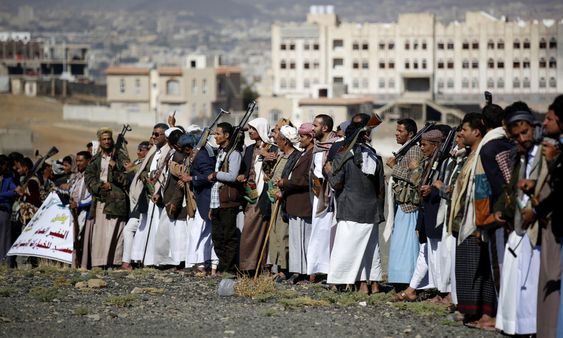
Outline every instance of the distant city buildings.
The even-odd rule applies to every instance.
[[[272,26],[271,48],[273,83],[273,95],[291,100],[295,119],[310,120],[311,116],[298,116],[302,113],[307,113],[310,99],[323,98],[326,110],[318,106],[315,111],[335,114],[334,104],[341,102],[334,98],[370,97],[377,111],[396,117],[405,115],[421,119],[436,119],[454,123],[459,118],[461,105],[477,105],[484,101],[482,93],[486,90],[493,92],[495,99],[506,102],[520,99],[543,107],[557,93],[563,92],[563,21],[548,20],[514,21],[493,17],[483,12],[467,12],[464,22],[441,23],[433,15],[425,13],[401,14],[396,23],[363,23],[341,22],[331,6],[312,6],[305,23],[277,23]],[[260,114],[273,122],[278,113],[274,106],[271,111],[260,110]],[[262,106],[270,106],[264,96]]]

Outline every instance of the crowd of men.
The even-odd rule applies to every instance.
[[[471,327],[517,335],[555,336],[563,333],[563,311],[559,311],[563,225],[557,201],[562,191],[563,94],[548,107],[543,124],[524,102],[516,102],[504,108],[489,102],[480,113],[467,113],[458,127],[428,123],[420,130],[412,119],[397,120],[395,136],[402,149],[384,163],[377,151],[377,139],[371,140],[372,129],[380,122],[376,117],[358,113],[335,129],[331,116],[318,114],[312,122],[295,126],[287,119],[281,119],[271,128],[265,118],[251,119],[247,125],[249,143],[240,142],[239,129],[226,122],[217,123],[211,137],[198,126],[177,127],[174,118],[154,126],[150,140],[138,145],[137,159],[131,161],[124,147],[117,148],[112,129],[99,129],[93,148],[63,159],[63,172],[55,179],[50,161],[32,176],[33,160],[16,153],[0,156],[0,259],[50,191],[69,195],[70,207],[80,226],[75,254],[77,266],[132,269],[139,266],[188,268],[201,275],[269,273],[279,283],[327,283],[337,290],[355,289],[365,294],[380,292],[383,273],[379,245],[379,224],[384,224],[383,238],[390,243],[387,282],[394,287],[398,301],[416,301],[418,289],[438,289],[438,294],[432,301],[448,304],[453,317]],[[385,165],[390,175],[384,180]]]

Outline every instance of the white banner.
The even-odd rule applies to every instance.
[[[7,255],[35,256],[59,261],[70,264],[72,263],[73,243],[73,220],[69,205],[64,206],[56,193],[52,192],[44,202],[24,229],[9,251]]]

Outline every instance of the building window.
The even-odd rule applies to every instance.
[[[140,94],[141,88],[141,83],[140,79],[136,79],[135,82],[135,94]]]
[[[290,79],[290,80],[289,88],[291,89],[295,89],[296,87],[296,83],[295,79]]]
[[[193,95],[197,94],[197,82],[195,78],[194,80],[193,78],[192,83],[191,91]]]
[[[472,69],[478,69],[479,67],[479,63],[477,59],[473,59],[472,62]]]
[[[380,60],[379,63],[379,68],[381,69],[385,69],[385,62],[384,60]]]
[[[497,63],[497,68],[502,69],[504,68],[504,61],[502,60],[498,60]]]
[[[334,59],[333,60],[333,69],[338,67],[343,66],[344,63],[342,58],[336,58]]]
[[[545,68],[547,67],[547,63],[545,59],[546,58],[540,58],[539,63],[539,68]]]
[[[426,50],[427,48],[427,43],[424,39],[421,45],[422,49],[422,50]]]
[[[390,80],[389,78],[388,87],[391,88],[395,88],[395,81],[392,77]]]
[[[418,60],[414,60],[413,63],[413,69],[418,69]]]
[[[462,45],[462,49],[464,50],[468,50],[469,48],[469,42],[467,41],[463,41]]]
[[[224,83],[225,82],[220,80],[222,79],[218,79],[217,82],[217,92],[221,95],[225,95],[226,93],[226,89]]]
[[[472,49],[475,50],[479,49],[479,42],[476,40],[475,39],[472,43]]]
[[[405,41],[404,48],[405,50],[409,50],[410,48],[410,43],[407,39],[407,41]]]
[[[352,49],[355,50],[359,50],[359,43],[356,41],[354,41],[352,45]]]
[[[473,89],[478,88],[479,86],[479,82],[478,78],[474,78],[473,77],[472,82],[471,84]]]
[[[530,81],[528,77],[525,77],[523,81],[523,88],[530,88],[531,85]]]
[[[452,41],[448,41],[447,45],[447,49],[449,50],[453,50],[454,48],[454,42]]]
[[[463,78],[462,81],[462,88],[466,89],[469,88],[469,80],[467,78]]]
[[[553,36],[550,40],[549,44],[549,48],[552,49],[556,49],[557,47],[557,42],[555,38]]]
[[[388,68],[390,69],[394,69],[395,65],[393,60],[390,60],[388,64]]]
[[[318,43],[314,43],[313,46],[313,50],[319,50],[319,44]]]
[[[440,40],[437,44],[437,49],[439,50],[443,50],[444,48],[444,43],[441,41]]]
[[[487,81],[487,88],[494,88],[494,80],[491,78],[490,77]]]
[[[555,77],[551,77],[549,81],[549,87],[552,88],[556,88],[557,84],[556,82],[556,78]]]
[[[497,45],[497,49],[503,50],[505,46],[505,44],[503,40],[502,39],[498,41]]]
[[[359,61],[355,60],[353,62],[353,69],[359,69]]]
[[[179,93],[179,82],[176,80],[168,80],[166,83],[166,94],[169,95],[178,95]]]
[[[522,68],[526,69],[529,68],[530,68],[530,63],[529,59],[526,58],[522,63]]]
[[[369,69],[369,62],[367,60],[363,60],[362,63],[362,69]]]
[[[204,79],[202,81],[202,92],[203,94],[207,94],[207,81],[208,80]]]
[[[295,69],[295,61],[290,61],[290,67],[288,68],[292,69]]]
[[[447,84],[447,88],[450,89],[454,88],[454,80],[452,79],[448,79]]]
[[[555,68],[557,67],[557,63],[555,58],[553,57],[551,57],[549,63],[549,68]]]
[[[305,61],[303,65],[303,68],[306,69],[310,69],[310,63],[309,61]]]
[[[543,38],[542,37],[539,43],[539,48],[542,49],[546,49],[547,47],[547,41]],[[544,81],[545,83],[545,78]]]
[[[316,60],[313,62],[313,67],[314,69],[318,69],[319,67],[319,62],[320,61]]]
[[[380,41],[378,45],[378,48],[381,50],[385,50],[385,43],[386,42]]]
[[[438,60],[437,64],[437,68],[439,69],[443,69],[444,67],[444,62],[442,60]]]
[[[503,89],[505,85],[504,79],[503,78],[499,78],[497,81],[497,88]]]
[[[286,44],[282,43],[280,46],[280,50],[286,50]]]
[[[359,80],[357,79],[353,79],[352,87],[355,89],[358,89],[359,87]]]
[[[449,69],[453,69],[454,67],[454,61],[451,59],[450,58],[447,62],[447,68]]]
[[[305,44],[304,42],[304,50],[310,50],[310,45],[307,41]]]
[[[333,83],[336,84],[342,84],[344,83],[343,78],[344,77],[333,77]]]
[[[418,41],[416,40],[414,40],[413,45],[413,49],[416,50],[418,49]]]
[[[466,59],[462,61],[462,68],[465,69],[469,69],[469,60]]]
[[[388,49],[391,50],[393,50],[395,45],[393,41],[389,41],[388,45]]]
[[[438,79],[438,84],[437,82],[438,89],[443,89],[444,87],[444,80],[442,79]]]
[[[368,78],[363,78],[362,81],[362,88],[367,89],[369,86],[369,82]]]
[[[367,50],[369,49],[369,45],[367,41],[364,41],[362,44],[362,50]]]
[[[344,47],[344,43],[342,39],[336,39],[334,40],[333,41],[333,49],[342,48]]]
[[[426,59],[423,59],[422,62],[422,69],[427,69],[427,64]]]
[[[272,109],[271,111],[270,109],[269,115],[270,125],[275,125],[279,119],[283,117],[281,110],[277,109]]]
[[[495,66],[494,60],[491,58],[490,58],[487,63],[488,67],[488,68],[493,69],[494,69],[494,64]]]
[[[523,48],[526,49],[530,49],[530,41],[527,39],[525,39],[523,43]]]
[[[304,79],[304,85],[303,83],[304,88],[308,89],[309,87],[310,89],[310,80],[308,79]]]
[[[515,39],[513,45],[513,49],[520,49],[520,41],[517,39]]]
[[[282,89],[286,89],[287,87],[287,81],[285,79],[281,79],[280,82],[280,88]]]
[[[405,60],[405,64],[404,65],[405,69],[410,69],[410,65],[409,60]]]
[[[281,60],[280,64],[280,68],[282,69],[286,69],[287,67],[286,61],[285,60]]]
[[[126,88],[125,83],[125,79],[121,78],[119,82],[120,83],[119,87],[120,85],[120,93],[125,93]]]
[[[518,59],[514,59],[516,60],[513,60],[513,68],[517,69],[520,68],[520,61]]]
[[[539,84],[539,88],[546,88],[547,84],[546,80],[543,76],[541,79],[540,77]]]
[[[295,43],[291,42],[293,43],[290,43],[289,48],[291,50],[295,50]]]
[[[386,88],[385,87],[385,80],[383,79],[379,79],[378,85],[380,89]]]
[[[491,50],[495,48],[495,44],[493,40],[488,40],[487,46],[488,47],[486,48]]]
[[[513,88],[520,88],[520,81],[516,76],[513,80]]]

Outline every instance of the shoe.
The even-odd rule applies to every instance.
[[[274,282],[279,284],[280,283],[284,282],[285,280],[286,282],[286,277],[283,275],[276,274],[273,278]]]
[[[406,292],[403,291],[395,295],[395,300],[398,301],[403,301],[412,302],[416,301],[416,295],[413,297],[408,295]]]
[[[293,275],[289,277],[286,281],[287,284],[292,284],[290,285],[296,284],[298,277],[299,279],[299,274],[293,274]]]

